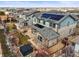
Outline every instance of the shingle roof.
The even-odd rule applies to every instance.
[[[34,25],[38,25],[36,24],[31,26],[33,27],[32,28],[36,29],[43,37],[48,39],[49,40],[56,38],[60,35],[59,34],[50,28],[45,27],[41,28],[40,28]],[[41,24],[40,26],[42,26]]]

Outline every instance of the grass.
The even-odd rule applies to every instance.
[[[2,52],[3,56],[7,57],[12,56],[12,54],[6,44],[6,42],[5,37],[3,33],[4,33],[3,30],[0,30],[0,41],[2,49]]]
[[[28,43],[29,36],[25,35],[27,36],[21,35],[23,34],[17,31],[13,34],[19,38],[19,45],[26,44]],[[8,28],[9,32],[13,30],[14,26],[14,23],[8,23]]]
[[[14,26],[14,24],[13,23],[9,23],[8,25],[7,23],[9,32],[13,30]]]
[[[16,32],[15,34],[19,39],[19,45],[27,44],[28,42],[29,36],[25,35],[27,36],[22,35],[22,33]]]

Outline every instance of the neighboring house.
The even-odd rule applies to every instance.
[[[21,25],[21,23],[24,27],[27,23],[30,25],[32,25],[32,22],[33,14],[40,12],[38,11],[32,11],[30,12],[23,12],[22,14],[18,14],[18,18],[17,19],[19,24]]]

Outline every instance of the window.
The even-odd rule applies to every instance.
[[[54,22],[53,27],[54,29],[56,25],[56,24]]]
[[[50,22],[49,24],[48,20],[46,23],[45,21],[45,26],[49,27]]]
[[[44,26],[45,25],[45,21],[43,21]]]
[[[52,26],[52,22],[50,22],[50,26]]]
[[[34,34],[38,31],[36,29],[33,29],[32,33]]]
[[[40,20],[40,22],[43,26],[43,20]]]
[[[69,26],[70,21],[69,23],[68,21],[67,26]]]
[[[33,18],[33,21],[36,22],[36,20],[37,19]]]
[[[37,22],[40,23],[40,20],[38,18]]]
[[[39,39],[42,43],[42,38],[39,34],[38,36],[38,41]]]
[[[29,25],[26,23],[28,22],[24,23],[24,27],[25,26]]]

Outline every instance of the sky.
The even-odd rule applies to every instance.
[[[0,1],[0,7],[79,7],[79,1]]]

